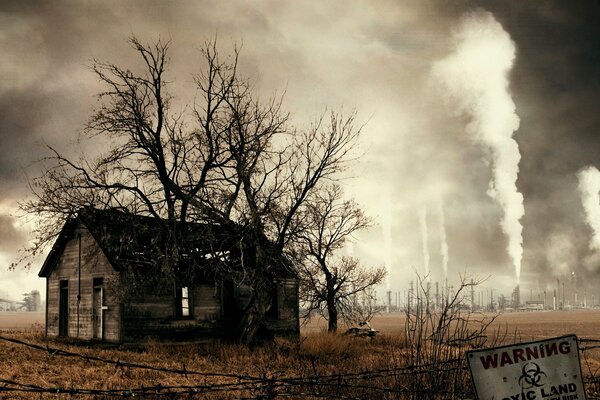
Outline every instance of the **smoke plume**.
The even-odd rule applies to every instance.
[[[445,219],[444,211],[443,206],[443,202],[440,200],[437,205],[439,224],[440,248],[440,252],[442,263],[443,274],[444,280],[447,279],[448,273],[448,247],[446,234]]]
[[[428,247],[428,241],[427,218],[427,207],[422,207],[419,211],[419,218],[421,234],[424,271],[424,273],[426,278],[429,279],[429,267],[430,257]]]
[[[523,251],[522,227],[520,220],[524,214],[523,196],[517,189],[516,183],[519,170],[520,155],[517,142],[512,138],[519,125],[519,119],[515,112],[515,105],[508,91],[509,83],[508,76],[515,58],[515,45],[508,34],[489,12],[480,11],[466,15],[453,37],[454,43],[453,53],[433,65],[432,74],[441,85],[459,113],[471,118],[466,128],[476,141],[483,145],[487,160],[492,165],[492,179],[489,185],[488,195],[497,201],[502,209],[501,227],[508,239],[507,250],[514,265],[517,283],[520,281],[521,263]]]
[[[586,216],[586,221],[592,231],[592,236],[589,243],[590,250],[600,251],[600,172],[596,167],[588,166],[578,172],[577,176],[579,181],[579,189],[583,206]]]

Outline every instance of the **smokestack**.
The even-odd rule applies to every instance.
[[[430,280],[429,271],[429,265],[430,257],[428,247],[428,241],[427,218],[427,207],[422,207],[419,211],[419,218],[421,234],[422,244],[423,262],[425,278],[426,280]]]
[[[443,202],[440,200],[437,205],[438,209],[439,226],[440,246],[440,253],[442,262],[442,266],[443,276],[445,280],[447,278],[448,270],[448,247],[446,235],[445,220],[444,210],[443,206]]]
[[[392,294],[391,290],[388,290],[387,293],[387,304],[386,309],[387,307],[387,313],[389,313],[391,312],[392,300]]]
[[[543,308],[544,310],[546,309],[547,301],[546,294],[546,290],[543,291],[544,296],[543,300],[544,300],[543,304]]]
[[[429,303],[430,296],[431,286],[431,282],[427,282],[426,285],[426,298]]]
[[[513,308],[516,312],[517,311],[519,310],[521,304],[520,299],[520,287],[521,286],[517,285],[514,290],[513,293]]]
[[[483,145],[486,150],[486,156],[492,167],[492,179],[489,186],[488,195],[497,201],[503,211],[501,227],[508,239],[507,250],[513,262],[517,284],[520,280],[522,252],[522,226],[519,220],[524,216],[523,196],[517,189],[516,183],[519,170],[520,155],[517,142],[512,138],[519,125],[519,119],[515,112],[515,105],[508,91],[509,85],[508,79],[515,57],[515,46],[509,35],[490,13],[480,11],[467,14],[463,17],[459,29],[455,31],[453,52],[445,58],[435,63],[432,69],[432,74],[443,86],[443,92],[461,113],[471,118],[466,128],[475,141]]]
[[[573,280],[574,297],[574,301],[573,305],[574,307],[578,307],[578,295],[577,282],[576,275],[575,271],[572,272]]]
[[[384,259],[385,267],[389,270],[391,269],[392,261],[392,209],[391,204],[389,200],[391,196],[385,196],[385,202],[382,208],[383,216],[382,214],[381,224],[383,240],[384,250]],[[386,276],[386,287],[388,291],[390,288],[389,272]]]
[[[408,295],[407,304],[408,314],[410,314],[412,306],[413,296],[413,281],[410,282],[410,287]]]
[[[474,282],[472,278],[470,283],[471,289],[471,311],[474,311],[475,306],[474,295]]]
[[[448,281],[446,277],[445,282],[445,288],[444,293],[445,291],[445,296],[444,305],[447,305],[449,302],[449,298],[450,294],[449,290]]]

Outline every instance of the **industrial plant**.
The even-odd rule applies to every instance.
[[[384,294],[383,299],[378,299],[374,295],[375,308],[385,313],[400,312],[410,312],[417,307],[426,307],[436,310],[442,309],[450,304],[470,311],[485,312],[547,311],[567,311],[581,309],[597,308],[600,304],[599,295],[579,286],[575,272],[564,278],[556,278],[554,284],[543,289],[525,289],[517,284],[510,293],[503,293],[499,289],[487,287],[483,284],[472,279],[455,285],[449,284],[447,280],[443,282],[432,282],[426,279],[417,279],[409,281],[407,288],[401,291],[395,291],[388,289]]]
[[[5,312],[9,311],[38,312],[43,310],[41,298],[39,290],[34,290],[22,294],[22,300],[16,300],[10,299],[10,296],[4,292],[0,292],[0,312]]]

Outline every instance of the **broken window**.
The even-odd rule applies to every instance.
[[[177,291],[177,317],[184,318],[190,317],[190,310],[189,291],[189,287],[179,287]]]

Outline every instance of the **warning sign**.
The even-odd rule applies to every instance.
[[[575,335],[570,335],[551,339],[481,350],[467,352],[467,359],[476,392],[479,400],[585,400],[585,395],[579,359],[577,339]]]

